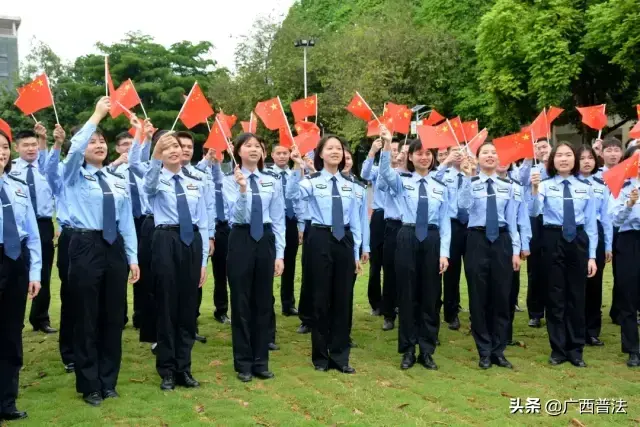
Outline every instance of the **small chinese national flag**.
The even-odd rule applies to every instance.
[[[205,123],[210,116],[214,114],[214,112],[197,82],[196,81],[190,93],[185,100],[183,108],[179,116],[180,119],[187,128],[190,129],[199,124]]]
[[[256,113],[260,118],[266,127],[270,130],[279,130],[280,128],[284,128],[288,126],[287,120],[278,97],[269,100],[257,103],[255,110]]]
[[[115,118],[122,114],[128,115],[125,109],[131,109],[141,103],[141,101],[132,81],[128,79],[114,92],[110,95],[111,103],[111,108],[110,113],[112,118]]]
[[[453,130],[456,138],[458,142],[462,142],[462,141],[466,142],[467,140],[464,133],[461,118],[458,116],[448,121],[450,125],[450,126]]]
[[[300,153],[308,153],[316,148],[318,143],[320,140],[320,135],[314,132],[309,132],[300,134],[294,138],[295,143]]]
[[[458,145],[452,131],[446,123],[436,126],[428,126],[422,125],[417,127],[418,134],[424,149],[441,148],[446,148],[456,146]]]
[[[257,119],[253,114],[251,111],[250,116],[250,121],[242,121],[241,123],[243,130],[243,132],[248,133],[256,133],[257,129]]]
[[[220,126],[224,133],[227,138],[231,138],[232,134],[230,129],[232,125],[230,124],[231,122],[230,117],[233,117],[235,120],[235,116],[227,116],[222,113],[218,113],[216,116],[216,121],[220,121]],[[235,121],[232,122],[235,123]]]
[[[462,128],[464,132],[465,140],[470,141],[477,135],[479,131],[479,127],[478,120],[472,120],[474,121],[470,121],[464,122],[462,124]]]
[[[524,158],[534,158],[533,145],[531,140],[531,136],[529,132],[522,132],[499,138],[494,139],[493,143],[495,147],[500,161],[500,165],[505,166],[509,165],[511,163]]]
[[[380,135],[380,131],[379,129],[382,124],[392,133],[395,131],[395,127],[396,123],[394,122],[394,118],[387,115],[381,117],[378,119],[374,119],[368,122],[367,127],[367,135],[368,137]]]
[[[18,89],[19,95],[18,99],[15,101],[15,105],[26,115],[32,114],[42,109],[49,107],[53,105],[53,99],[46,74],[43,74],[39,76],[32,82]]]
[[[372,119],[373,113],[367,104],[357,91],[349,104],[346,108],[351,113],[358,118],[359,118],[368,122]]]
[[[423,119],[422,124],[428,126],[433,126],[445,120],[445,117],[443,116],[438,112],[434,109],[433,108],[427,119]]]
[[[394,120],[394,126],[393,131],[399,133],[406,135],[410,132],[411,120],[412,115],[411,111],[407,106],[401,105],[391,116]]]
[[[564,113],[564,109],[557,107],[551,106],[547,111],[547,119],[549,126],[558,118],[563,111]]]
[[[224,114],[222,110],[216,115],[221,119],[219,120],[221,120],[227,124],[228,128],[232,128],[236,123],[238,118],[234,115],[228,115]],[[226,136],[231,137],[231,134]]]
[[[317,134],[320,135],[320,129],[315,123],[311,122],[306,122],[302,121],[295,124],[295,129],[297,134],[300,135],[300,134],[312,132]]]
[[[582,122],[586,125],[596,130],[600,130],[607,125],[607,117],[605,111],[606,104],[601,104],[601,105],[586,107],[576,107],[582,116]]]
[[[12,142],[12,134],[11,129],[8,123],[5,121],[1,119],[0,120],[0,132],[1,130],[4,134],[5,133],[9,140],[9,142]]]
[[[308,117],[317,115],[317,94],[312,96],[295,101],[290,104],[293,115],[296,122],[302,121]]]
[[[550,133],[550,127],[547,115],[545,110],[543,110],[532,123],[528,128],[534,141],[547,137]]]
[[[609,188],[613,196],[617,198],[626,179],[634,178],[638,176],[639,160],[640,151],[636,151],[631,157],[603,173],[602,177]]]
[[[279,129],[279,145],[288,148],[292,148],[293,144],[293,140],[291,136],[287,127],[284,127]]]
[[[227,141],[225,134],[224,126],[219,120],[215,120],[211,129],[211,131],[204,145],[204,148],[215,149],[218,155],[223,155],[224,151],[228,148]]]
[[[479,133],[475,135],[471,139],[467,145],[468,149],[470,150],[472,154],[477,155],[477,152],[479,148],[486,140],[488,136],[488,130],[485,128]]]

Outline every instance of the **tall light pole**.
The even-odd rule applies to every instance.
[[[304,97],[307,98],[307,48],[315,47],[315,40],[311,39],[303,39],[294,41],[294,47],[303,47],[304,69]]]

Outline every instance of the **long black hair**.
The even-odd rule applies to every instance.
[[[240,148],[249,141],[253,138],[261,145],[261,151],[264,152],[264,143],[263,139],[256,135],[252,133],[242,133],[235,138],[233,149],[234,157],[237,165],[242,166],[242,160],[239,155]],[[261,155],[257,166],[259,170],[263,170],[264,166],[264,163]]]
[[[570,143],[565,141],[562,141],[557,144],[553,148],[550,153],[549,158],[547,165],[547,173],[549,177],[555,177],[558,173],[554,163],[555,158],[558,148],[565,146],[571,150],[574,155],[574,165],[570,173],[575,176],[579,173],[579,161],[576,154],[576,151]]]
[[[314,167],[316,171],[321,171],[324,167],[324,160],[320,156],[325,146],[330,139],[335,139],[340,142],[342,147],[343,155],[342,159],[338,166],[338,171],[341,172],[345,167],[346,162],[345,159],[345,153],[347,145],[344,140],[335,135],[329,134],[323,137],[319,142],[315,150],[314,155]]]
[[[7,159],[7,163],[4,168],[4,173],[8,173],[11,171],[11,167],[12,163],[11,155],[9,153],[9,158]],[[0,136],[4,137],[9,145],[9,148],[11,152],[11,141],[7,134],[1,130],[0,131]]]
[[[414,152],[419,151],[423,149],[422,142],[418,139],[412,139],[407,142],[409,146],[407,157],[407,170],[411,172],[415,172],[415,167],[413,163],[409,158],[409,155],[413,154]],[[432,155],[432,161],[429,167],[428,166],[428,171],[434,170],[435,165],[437,156],[433,149],[427,149]]]
[[[598,168],[597,156],[595,151],[592,146],[586,145],[581,145],[576,151],[576,160],[579,164],[581,157],[583,153],[587,152],[593,157],[594,161],[594,166],[592,170],[590,171],[590,175],[591,175],[595,174]]]

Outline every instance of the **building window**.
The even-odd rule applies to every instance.
[[[0,55],[0,77],[8,77],[9,75],[9,66],[8,59],[5,57],[1,57]]]

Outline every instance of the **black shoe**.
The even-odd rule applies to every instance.
[[[541,319],[537,318],[533,318],[529,320],[528,325],[529,327],[540,328],[541,326]]]
[[[303,323],[301,323],[297,330],[297,333],[302,334],[307,334],[311,332],[311,330],[309,326]]]
[[[292,316],[297,316],[298,314],[298,310],[294,307],[291,308],[287,310],[283,310],[282,315],[287,317]]]
[[[385,319],[383,323],[382,331],[389,331],[394,329],[394,321],[390,319]]]
[[[229,317],[225,314],[224,314],[220,316],[216,316],[214,315],[215,320],[220,323],[223,324],[231,324],[231,321]]]
[[[34,326],[34,331],[40,331],[45,333],[46,334],[53,334],[58,332],[57,330],[53,328],[49,325],[47,324],[42,325],[37,327]]]
[[[317,371],[323,372],[327,372],[328,371],[328,367],[326,366],[314,365],[314,369]]]
[[[566,362],[567,360],[563,358],[560,358],[551,356],[549,359],[549,363],[553,366],[557,366]]]
[[[640,367],[640,355],[637,353],[631,353],[627,362],[627,366],[631,368],[633,368]]]
[[[8,412],[4,412],[0,413],[0,421],[4,420],[7,421],[14,421],[24,419],[26,419],[28,416],[27,412],[15,410],[16,411]]]
[[[275,343],[269,343],[268,346],[268,350],[271,351],[276,351],[280,349]]]
[[[275,376],[271,371],[265,370],[267,371],[258,372],[254,372],[253,375],[258,378],[261,379],[266,380],[274,378]]]
[[[119,395],[115,389],[111,389],[107,390],[103,390],[102,394],[102,398],[104,399],[113,398],[118,398],[119,396]]]
[[[199,382],[193,378],[193,377],[190,373],[186,372],[182,373],[178,373],[176,376],[175,384],[178,385],[189,388],[196,388],[200,386]]]
[[[83,400],[87,403],[92,406],[99,406],[102,402],[103,400],[101,394],[98,392],[92,392],[90,393],[85,393],[83,396]]]
[[[175,388],[175,380],[173,374],[166,375],[168,376],[163,377],[162,382],[160,388],[165,391],[174,390]]]
[[[75,371],[75,363],[72,362],[64,366],[66,374],[67,373],[74,373]]]
[[[433,370],[437,370],[438,368],[431,355],[427,354],[428,355],[423,355],[421,354],[418,359],[419,363],[424,367],[427,369]]]
[[[372,309],[370,313],[373,316],[380,316],[381,314],[381,310],[379,309]]]
[[[196,333],[195,337],[195,341],[205,344],[207,342],[207,338]]]
[[[416,359],[415,354],[411,353],[405,353],[403,356],[401,364],[401,369],[405,370],[409,369],[415,365]]]
[[[496,357],[492,356],[491,359],[492,364],[494,364],[500,367],[505,368],[512,369],[513,367],[511,363],[503,356],[498,356]]]
[[[592,346],[604,346],[604,342],[602,342],[599,338],[595,337],[590,337],[589,339],[588,337],[586,344]]]
[[[151,346],[151,351],[154,356],[157,355],[157,343],[153,343]]]
[[[238,379],[243,382],[251,382],[253,377],[251,373],[238,373],[237,376]]]
[[[576,367],[584,368],[587,367],[586,363],[581,359],[574,359],[576,360],[571,360],[571,364],[575,366]]]
[[[458,317],[456,316],[452,322],[450,322],[448,326],[450,330],[459,330],[460,326],[460,322]]]
[[[486,357],[481,357],[479,361],[479,367],[482,369],[487,369],[491,368],[492,365],[490,357],[488,357],[484,356]]]
[[[342,373],[347,374],[355,374],[356,372],[356,370],[352,367],[348,365],[345,365],[339,369]]]

